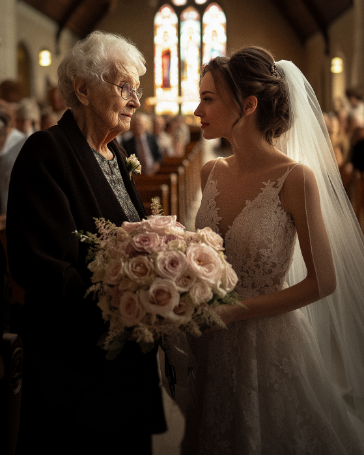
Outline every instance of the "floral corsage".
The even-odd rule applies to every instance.
[[[136,175],[141,174],[141,165],[135,154],[131,154],[126,160],[126,163],[127,169],[129,172],[130,179],[132,178],[132,174]]]

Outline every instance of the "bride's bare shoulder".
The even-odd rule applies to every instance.
[[[314,173],[308,166],[298,163],[292,169],[285,182],[282,190],[283,200],[286,206],[286,210],[291,214],[293,210],[297,205],[304,207],[306,202],[316,198],[319,200],[319,194],[317,184]]]

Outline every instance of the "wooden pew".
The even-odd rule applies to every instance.
[[[139,186],[138,190],[144,205],[147,215],[151,215],[151,209],[152,199],[157,200],[161,204],[163,211],[165,215],[169,215],[169,188],[167,184],[160,184],[162,185],[150,186]]]
[[[157,187],[164,184],[168,186],[169,197],[169,201],[168,214],[173,215],[178,215],[178,177],[176,173],[172,172],[172,173],[161,174],[157,174],[153,176],[140,175],[135,178],[135,183],[139,193],[143,192],[144,188]]]
[[[186,215],[187,211],[186,202],[185,177],[185,168],[183,164],[177,167],[173,166],[169,167],[164,165],[163,171],[166,175],[173,174],[177,175],[177,218],[180,223],[184,224],[186,220]],[[164,175],[160,173],[156,175]]]
[[[178,173],[178,220],[183,224],[185,224],[188,215],[188,211],[200,186],[200,172],[202,165],[202,144],[199,142],[191,142],[186,146],[185,155],[184,157],[166,157],[161,164],[161,166],[158,174]]]

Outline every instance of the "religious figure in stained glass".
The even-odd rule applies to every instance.
[[[226,56],[226,17],[220,6],[215,3],[212,3],[207,7],[203,16],[203,63],[207,63],[212,59],[218,56]]]
[[[162,53],[162,88],[169,88],[171,87],[170,80],[171,60],[171,53],[170,49],[164,49]]]
[[[182,105],[182,114],[193,114],[193,113],[198,104],[199,96],[199,83],[201,60],[200,54],[201,33],[200,16],[197,10],[192,7],[188,7],[181,14],[180,38],[181,56],[181,95],[183,100]]]

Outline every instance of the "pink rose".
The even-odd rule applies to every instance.
[[[145,221],[145,229],[150,232],[154,232],[160,235],[172,234],[179,235],[183,235],[185,230],[184,226],[176,221],[176,216],[152,215]]]
[[[153,265],[149,260],[147,256],[140,255],[140,256],[135,257],[126,262],[124,266],[124,270],[127,276],[133,281],[140,283],[144,282],[154,276],[154,269]]]
[[[196,240],[202,243],[205,243],[213,248],[218,251],[224,249],[223,246],[223,240],[221,236],[215,232],[209,227],[207,227],[203,229],[197,229],[196,234]]]
[[[158,255],[155,261],[156,270],[159,275],[164,278],[174,280],[181,275],[185,269],[187,265],[187,261],[186,256],[182,253],[178,251],[166,251],[159,254]]]
[[[107,265],[105,271],[104,282],[107,284],[113,285],[117,284],[120,280],[121,279],[122,267],[122,263],[120,259],[111,259]]]
[[[205,244],[195,243],[197,244],[191,244],[188,248],[186,254],[190,264],[194,272],[196,272],[198,278],[209,283],[209,284],[214,285],[219,281],[222,267],[220,258],[217,252],[212,248]]]
[[[143,290],[139,291],[139,299],[144,308],[148,313],[157,314],[167,318],[172,313],[174,308],[179,304],[180,295],[173,281],[160,278],[156,278],[148,290]]]
[[[180,293],[188,291],[196,281],[196,275],[189,266],[182,273],[175,281],[177,288]]]
[[[151,253],[149,252],[155,251],[157,250],[160,243],[160,238],[158,234],[154,233],[142,233],[134,236],[131,242],[131,244],[137,251]]]
[[[191,301],[186,297],[182,297],[178,305],[174,307],[173,311],[167,318],[171,320],[177,324],[178,325],[184,324],[190,321],[195,309]]]
[[[202,282],[198,281],[190,288],[189,295],[192,301],[195,305],[200,305],[200,304],[205,302],[206,303],[210,301],[213,297],[213,292],[211,288],[206,282]]]
[[[135,325],[144,317],[145,313],[144,309],[139,302],[136,294],[132,292],[124,292],[120,300],[119,311],[121,318],[122,324],[127,327],[130,327]]]

